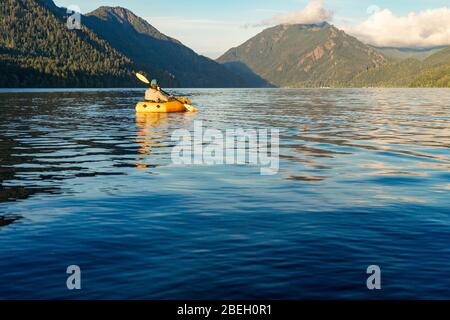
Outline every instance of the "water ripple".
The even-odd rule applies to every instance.
[[[111,90],[0,93],[0,253],[2,281],[0,285],[0,298],[208,298],[248,299],[252,298],[449,298],[450,281],[447,275],[450,265],[450,90],[392,89],[304,89],[234,89],[174,90],[177,94],[187,95],[202,112],[195,114],[176,114],[152,116],[136,116],[132,106],[143,96],[140,90]],[[176,166],[171,162],[172,132],[176,129],[192,129],[196,120],[211,128],[222,130],[238,128],[278,128],[280,132],[280,172],[274,176],[261,176],[257,167],[240,165],[196,166]],[[65,268],[72,263],[82,264],[86,286],[81,296],[72,296],[64,287]],[[366,269],[369,264],[380,264],[383,271],[383,293],[372,293],[365,288]]]

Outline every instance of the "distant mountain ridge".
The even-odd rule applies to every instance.
[[[328,23],[299,25],[279,25],[265,30],[238,47],[231,49],[216,61],[225,64],[240,62],[244,64],[263,79],[278,86],[289,87],[345,86],[352,80],[355,75],[370,68],[374,68],[387,63],[387,59],[375,50]]]
[[[145,20],[139,17],[129,10],[122,7],[114,7],[102,6],[87,14],[86,16],[94,16],[104,20],[114,21],[115,20],[121,24],[125,28],[129,28],[134,29],[137,33],[145,34],[159,40],[170,41],[180,44],[182,43],[177,40],[163,34],[151,25]]]
[[[266,29],[240,46],[230,49],[221,57],[217,61],[227,66],[238,65],[233,71],[238,73],[242,70],[251,70],[263,80],[281,87],[412,87],[420,86],[431,87],[450,87],[449,73],[450,67],[450,46],[445,46],[430,48],[382,48],[370,46],[365,44],[328,23],[324,22],[319,24],[289,25],[280,25]]]
[[[126,86],[132,83],[132,71],[135,66],[131,60],[118,52],[105,41],[86,28],[73,31],[67,29],[64,19],[58,13],[52,1],[22,0],[3,0],[0,6],[0,66],[0,87],[94,87],[103,86],[109,87]]]
[[[67,13],[65,8],[60,8],[51,0],[2,0],[0,6],[0,87],[127,87],[144,86],[134,78],[135,71],[145,71],[150,78],[158,78],[163,86],[180,87],[388,87],[450,87],[450,47],[422,48],[378,48],[365,44],[328,23],[281,25],[268,28],[239,46],[231,49],[215,61],[198,54],[175,39],[162,33],[145,20],[125,8],[103,6],[81,17],[82,30],[69,30],[66,25]]]
[[[249,87],[254,86],[215,61],[199,55],[176,40],[161,33],[142,18],[123,8],[101,7],[87,15],[81,16],[82,30],[69,30],[66,25],[67,13],[65,8],[57,7],[52,0],[3,0],[0,5],[0,18],[2,22],[0,26],[0,87],[133,87],[142,85],[134,77],[135,71],[146,71],[150,78],[158,78],[163,86],[182,87]]]
[[[449,46],[441,46],[425,48],[400,47],[381,47],[371,46],[376,50],[382,54],[388,59],[392,61],[399,61],[409,59],[416,59],[422,61],[441,50]]]
[[[185,87],[247,87],[252,85],[220,64],[196,53],[177,40],[163,34],[144,20],[125,8],[103,6],[83,17],[82,21],[85,25],[117,50],[144,68],[157,68],[169,73],[180,86]]]
[[[413,58],[397,61],[392,61],[378,68],[371,69],[366,72],[363,72],[354,77],[351,86],[378,87],[450,87],[450,47],[446,47],[436,51],[421,61]]]

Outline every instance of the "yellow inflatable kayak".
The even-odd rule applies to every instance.
[[[188,111],[184,105],[185,104],[191,104],[191,102],[188,98],[180,97],[176,99],[180,101],[175,100],[167,102],[158,103],[154,102],[138,102],[136,106],[136,113],[167,113],[186,112]]]

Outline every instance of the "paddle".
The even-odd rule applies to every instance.
[[[197,112],[198,110],[194,107],[181,101],[175,97],[173,97],[175,100],[183,104],[187,111],[192,112]],[[136,73],[136,77],[141,81],[147,84],[150,84],[150,81],[143,75],[139,73]],[[171,96],[171,95],[161,89],[162,90],[160,91],[169,96]]]

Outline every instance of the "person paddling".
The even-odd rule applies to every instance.
[[[173,97],[167,95],[163,93],[156,79],[153,79],[150,84],[151,86],[150,88],[146,90],[145,95],[145,100],[151,102],[168,102],[173,100]]]
[[[189,100],[185,98],[178,98],[171,95],[167,93],[159,87],[158,83],[156,79],[150,82],[144,75],[140,73],[136,73],[136,77],[141,81],[147,84],[149,84],[152,86],[145,93],[145,98],[146,102],[150,102],[165,103],[159,101],[161,100],[167,102],[175,101],[183,105],[186,111],[191,112],[198,112],[198,109],[192,106]],[[144,108],[148,107],[144,104]]]

